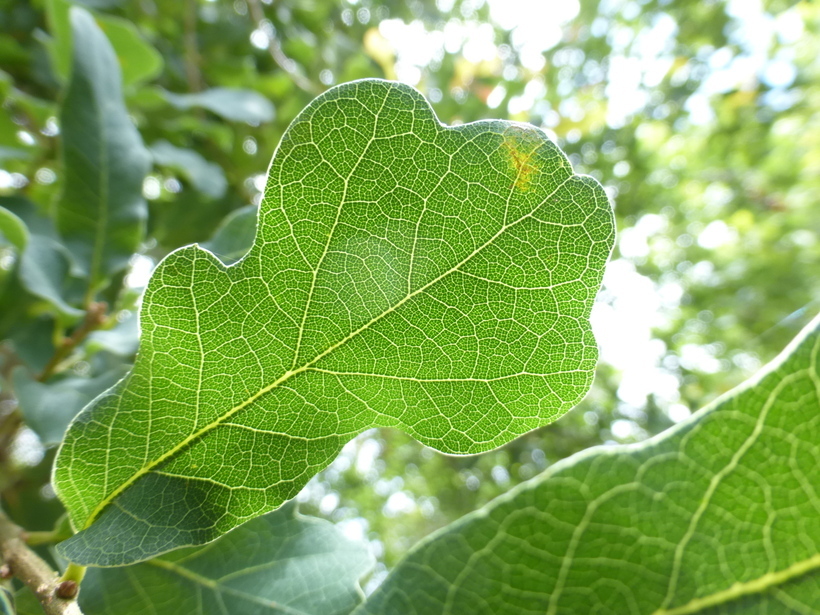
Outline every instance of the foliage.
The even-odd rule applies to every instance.
[[[349,534],[367,538],[379,561],[367,589],[373,589],[417,540],[471,511],[478,511],[413,551],[404,567],[465,527],[489,535],[480,520],[516,509],[520,494],[553,490],[554,476],[581,471],[596,458],[628,465],[706,422],[716,431],[704,463],[738,452],[720,406],[712,406],[639,449],[599,451],[549,466],[593,444],[637,441],[662,431],[742,380],[781,349],[820,306],[817,194],[820,9],[813,3],[694,2],[689,0],[534,3],[475,1],[269,3],[261,0],[126,3],[116,0],[70,2],[0,2],[0,338],[0,484],[3,509],[30,531],[57,528],[63,509],[48,481],[54,450],[71,416],[134,366],[138,335],[135,313],[159,310],[157,276],[142,300],[147,271],[178,247],[197,242],[220,258],[203,257],[214,285],[246,269],[262,248],[231,268],[252,246],[260,203],[263,219],[270,215],[262,197],[269,157],[298,113],[332,85],[367,77],[396,78],[419,86],[443,122],[457,126],[440,134],[468,134],[474,120],[501,117],[538,125],[567,153],[573,169],[598,179],[614,202],[620,238],[591,318],[603,353],[589,396],[554,425],[528,433],[491,452],[469,457],[442,456],[399,430],[370,431],[344,446],[346,440],[371,425],[399,425],[431,445],[441,433],[397,417],[400,410],[344,405],[345,429],[308,430],[309,439],[333,435],[320,460],[286,472],[293,480],[270,502],[223,503],[206,514],[226,520],[196,541],[210,540],[242,519],[269,510],[291,495],[342,448],[336,460],[298,493],[303,511],[329,517]],[[107,584],[157,569],[150,562],[116,571],[94,571],[83,584],[83,602],[92,614],[133,599],[122,594],[104,607]],[[727,601],[726,609],[799,609],[813,597],[792,592],[793,582],[760,596]],[[349,291],[345,304],[366,311],[391,298],[374,296],[357,304],[356,293],[384,292],[384,280],[367,284],[364,267],[351,264],[352,285],[317,283],[325,292]],[[219,585],[221,571],[172,578],[157,600],[180,587],[203,596]],[[494,151],[513,165],[484,160],[477,175],[516,171],[526,186],[528,162],[502,146]],[[722,560],[713,584],[764,578],[758,569]],[[478,438],[489,448],[547,421],[551,410],[505,433],[502,425]],[[600,274],[602,243],[596,269],[585,272],[584,304],[573,307],[586,318]],[[800,558],[766,548],[762,558],[775,577]],[[364,610],[405,591],[400,567]],[[760,524],[757,516],[740,525],[721,511],[720,532],[742,537]],[[367,565],[352,568],[339,592],[356,602],[355,584]],[[576,402],[590,380],[587,362],[574,394],[563,396],[560,412]],[[464,206],[438,227],[454,236],[459,219],[478,213]],[[223,543],[280,514],[272,512],[203,548]],[[221,360],[247,370],[253,356],[231,351]],[[603,543],[585,529],[573,549],[600,548]],[[330,310],[329,327],[342,330],[356,320]],[[135,375],[153,365],[145,336]],[[483,509],[483,504],[538,474],[532,483]],[[741,512],[768,514],[764,470],[763,500]],[[344,160],[338,144],[355,138],[347,134],[322,150]],[[381,222],[363,216],[352,226],[372,232]],[[205,253],[191,248],[172,254],[160,271],[187,255]],[[262,296],[258,289],[243,295],[246,313]],[[86,471],[93,485],[111,461]],[[150,441],[184,441],[184,429]],[[122,441],[142,419],[133,415],[127,432],[111,432]],[[298,589],[306,569],[295,567],[290,582]],[[564,584],[586,569],[566,565]],[[817,574],[808,570],[798,583],[810,588]],[[474,239],[465,231],[450,243],[464,246]],[[212,327],[230,329],[235,311]],[[277,608],[251,601],[248,613]],[[751,538],[741,543],[744,555],[756,553]],[[316,326],[309,347],[330,329]],[[469,302],[469,293],[450,292],[453,301]],[[162,550],[183,543],[165,535]],[[182,503],[199,497],[172,490]],[[806,535],[791,528],[775,539]],[[589,485],[614,486],[589,474]],[[178,342],[158,336],[149,347]],[[213,396],[235,388],[220,381]],[[159,404],[180,404],[182,391]],[[643,348],[643,363],[625,351]],[[261,328],[273,341],[286,333]],[[218,600],[203,600],[201,609],[217,608]],[[627,549],[629,532],[612,549]],[[32,596],[18,595],[20,613]],[[686,608],[671,597],[664,608]],[[803,491],[818,488],[809,475]],[[389,369],[409,369],[391,358]],[[457,443],[436,448],[463,452]],[[433,601],[437,590],[418,589]],[[508,261],[523,267],[520,252]],[[262,225],[259,237],[276,237]],[[504,370],[498,359],[486,369]],[[76,458],[94,460],[93,450]]]

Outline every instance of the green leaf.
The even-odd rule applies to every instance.
[[[119,62],[122,73],[123,83],[128,86],[150,80],[160,74],[164,65],[162,57],[157,50],[142,37],[132,22],[108,15],[96,15],[95,20],[107,37]],[[43,41],[49,52],[53,69],[62,82],[70,77],[73,39],[69,15],[71,4],[64,0],[47,0],[47,13],[51,38]],[[80,2],[74,0],[74,4],[84,5],[90,8],[104,8],[115,5],[117,2]]]
[[[370,79],[333,88],[312,102],[287,130],[271,166],[256,239],[250,254],[229,268],[196,244],[170,254],[156,269],[146,289],[140,320],[142,343],[133,373],[79,414],[67,434],[56,465],[55,486],[79,533],[57,548],[73,562],[97,565],[119,565],[145,559],[177,547],[204,543],[291,498],[356,435],[374,426],[399,427],[426,444],[448,453],[467,454],[489,450],[561,416],[587,393],[598,352],[588,319],[614,237],[613,213],[602,188],[593,178],[574,176],[567,158],[539,129],[494,120],[447,128],[438,122],[424,97],[408,86]]]
[[[21,252],[24,250],[29,239],[29,233],[24,222],[16,215],[4,207],[0,206],[0,235],[4,236],[8,242]]]
[[[210,240],[202,244],[202,247],[214,254],[226,265],[232,264],[239,260],[249,251],[253,244],[256,232],[258,212],[258,207],[254,205],[248,205],[232,212],[222,222]]]
[[[45,236],[32,234],[27,246],[20,259],[19,276],[24,287],[32,294],[51,303],[62,314],[75,318],[82,315],[83,311],[72,306],[66,297],[72,294],[72,288],[75,284],[72,257],[67,248],[55,240]]]
[[[129,369],[125,366],[117,367],[93,378],[69,377],[46,383],[39,382],[32,377],[27,369],[21,366],[13,369],[12,376],[14,390],[25,422],[40,438],[45,446],[55,446],[61,442],[69,423],[84,406],[123,377]]]
[[[79,298],[77,291],[81,281],[76,277],[77,271],[70,253],[59,241],[50,219],[40,214],[32,203],[22,198],[6,198],[1,201],[8,207],[0,207],[0,232],[20,251],[17,275],[23,288],[36,297],[47,301],[60,313],[72,319],[81,316],[83,312],[73,305]]]
[[[122,99],[119,67],[108,40],[88,13],[74,6],[70,13],[74,43],[74,56],[72,76],[62,107],[61,122],[65,176],[64,191],[56,212],[57,226],[67,245],[90,280],[90,292],[96,291],[112,275],[125,268],[143,237],[147,207],[142,195],[142,182],[149,166],[150,159],[139,134],[129,118]]]
[[[262,615],[266,614],[309,615],[346,615],[362,601],[363,595],[358,585],[359,579],[373,568],[373,558],[366,544],[349,540],[331,523],[297,514],[295,505],[287,505],[279,510],[256,519],[205,547],[181,550],[136,566],[112,569],[90,569],[83,582],[79,602],[86,615],[175,615],[182,613],[193,615]]]
[[[176,147],[164,140],[155,143],[149,148],[156,164],[172,168],[183,174],[197,190],[213,198],[221,198],[225,194],[227,187],[227,181],[221,167],[217,164],[208,161],[194,150]]]
[[[575,455],[422,542],[402,561],[356,615],[431,613],[520,614],[626,613],[664,615],[739,613],[814,613],[820,591],[820,475],[816,470],[820,453],[820,320],[818,316],[779,357],[748,382],[660,436],[639,445],[597,448]]]
[[[231,88],[213,88],[202,92],[187,94],[177,94],[169,92],[164,92],[164,96],[168,102],[178,109],[189,109],[193,107],[200,107],[208,110],[230,121],[245,122],[254,125],[271,121],[274,117],[274,107],[269,100],[257,92],[250,90]]]

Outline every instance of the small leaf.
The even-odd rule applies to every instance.
[[[60,443],[70,422],[83,407],[104,391],[112,386],[128,372],[127,366],[121,366],[93,378],[69,377],[46,383],[37,382],[25,367],[18,367],[13,370],[12,375],[14,390],[25,422],[38,435],[45,446],[54,446]]]
[[[598,354],[588,319],[614,238],[613,213],[602,188],[593,178],[574,176],[568,160],[543,132],[525,125],[488,121],[453,127],[441,126],[424,97],[408,86],[370,79],[341,86],[320,95],[290,126],[272,162],[256,240],[249,254],[230,268],[196,245],[171,253],[155,270],[145,294],[140,319],[142,337],[137,362],[128,377],[89,406],[73,421],[57,459],[55,485],[79,533],[58,547],[65,556],[80,564],[123,565],[182,546],[202,544],[290,499],[356,435],[374,426],[396,426],[443,452],[465,454],[489,450],[562,415],[588,392]]]
[[[577,454],[420,543],[396,568],[355,615],[418,614],[426,613],[492,615],[535,613],[570,615],[582,613],[628,613],[653,615],[795,613],[815,613],[820,593],[820,400],[820,316],[803,331],[781,355],[748,382],[660,436],[638,445],[603,447]]]
[[[66,298],[73,284],[72,279],[72,264],[71,255],[65,247],[53,239],[39,235],[31,235],[27,246],[20,260],[19,271],[20,280],[26,289],[34,295],[47,301],[63,314],[75,318],[82,315],[83,311],[70,305]]]
[[[29,233],[24,222],[16,215],[4,207],[0,206],[0,236],[4,236],[7,241],[21,252],[25,249],[29,239]]]
[[[17,276],[22,287],[34,296],[50,303],[57,311],[71,319],[81,316],[83,312],[74,306],[75,300],[79,301],[81,294],[77,294],[81,283],[69,252],[59,241],[50,219],[40,214],[31,202],[19,197],[0,199],[4,206],[0,208],[0,232],[16,244],[19,252]],[[15,299],[20,302],[19,294]]]
[[[358,585],[359,579],[373,568],[373,558],[366,544],[348,540],[332,523],[296,514],[293,504],[258,518],[203,548],[186,549],[131,567],[111,569],[88,569],[78,602],[86,615],[178,615],[217,615],[227,613],[234,615],[346,615],[362,601],[363,595]]]
[[[256,91],[232,88],[213,88],[202,92],[187,94],[164,93],[166,100],[174,106],[180,109],[188,109],[194,107],[200,107],[208,110],[230,121],[237,121],[244,122],[254,125],[271,121],[274,116],[274,108],[269,100]]]
[[[176,147],[164,140],[155,143],[149,148],[156,164],[175,169],[185,176],[197,190],[213,198],[221,198],[225,194],[227,187],[227,182],[222,169],[219,165],[208,161],[194,150]]]
[[[62,106],[61,123],[65,176],[64,191],[56,212],[57,227],[80,266],[90,279],[91,292],[97,290],[114,274],[124,269],[143,237],[147,207],[142,195],[142,181],[148,169],[150,159],[139,134],[129,118],[122,99],[119,67],[108,40],[87,12],[74,6],[70,12],[74,43],[74,58],[71,80]]]
[[[243,257],[252,247],[256,231],[258,212],[258,207],[254,205],[248,205],[232,212],[222,222],[210,240],[201,246],[214,254],[226,265],[233,264]]]

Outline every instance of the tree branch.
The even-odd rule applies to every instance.
[[[62,582],[52,568],[26,545],[22,537],[24,531],[12,522],[6,515],[0,512],[0,557],[10,573],[26,585],[38,599],[46,615],[83,615],[75,599],[61,599],[59,595],[65,595],[68,588],[64,587],[64,583],[73,583],[73,581]]]

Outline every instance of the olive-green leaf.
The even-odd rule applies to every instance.
[[[83,582],[79,600],[84,615],[179,615],[346,615],[362,601],[363,594],[358,584],[360,578],[372,569],[374,561],[366,543],[352,541],[331,523],[297,514],[295,505],[290,505],[258,518],[205,547],[181,550],[135,566],[112,569],[90,569]]]
[[[484,452],[559,417],[586,395],[598,355],[588,319],[614,237],[613,213],[601,186],[592,178],[575,176],[566,157],[539,129],[525,125],[490,120],[451,128],[439,124],[425,99],[409,86],[370,79],[333,88],[312,102],[289,127],[271,164],[253,249],[230,268],[196,244],[170,254],[156,269],[147,287],[140,316],[141,348],[132,373],[79,414],[68,431],[56,463],[55,486],[79,533],[57,548],[72,562],[115,566],[145,559],[177,547],[204,543],[290,499],[356,435],[374,426],[395,426],[443,452],[462,454]]]
[[[61,126],[65,175],[64,190],[56,211],[57,227],[76,260],[88,277],[91,292],[96,290],[115,273],[124,269],[143,237],[147,208],[142,193],[142,182],[149,167],[150,157],[137,130],[130,120],[122,99],[120,69],[110,44],[93,19],[85,10],[73,6],[70,12],[74,52],[71,78],[61,110]]]
[[[529,614],[570,615],[590,613],[621,615],[815,614],[820,603],[820,346],[820,317],[816,318],[781,355],[748,382],[660,436],[639,445],[599,448],[577,454],[421,543],[398,566],[356,614]]]

